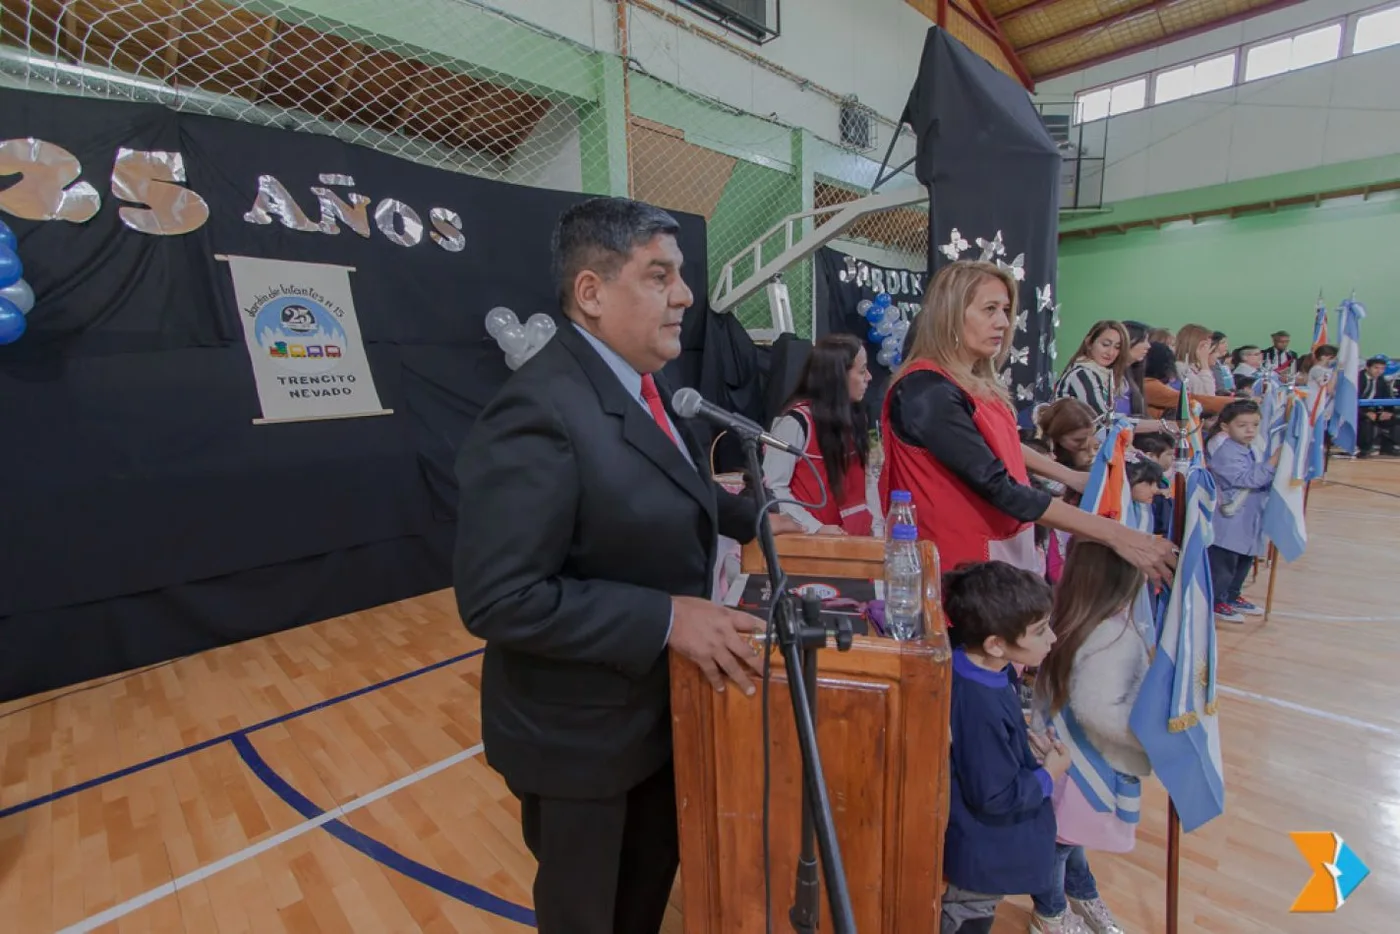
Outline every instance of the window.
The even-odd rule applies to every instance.
[[[1146,104],[1147,78],[1138,78],[1107,88],[1102,88],[1076,95],[1075,123],[1087,123],[1107,117],[1142,109]]]
[[[1353,49],[1353,54],[1358,54],[1400,44],[1400,6],[1359,17],[1357,21]]]
[[[1146,105],[1147,82],[1144,77],[1136,80],[1117,85],[1112,90],[1112,97],[1110,109],[1110,115],[1116,115],[1141,109]]]
[[[1234,83],[1236,63],[1236,55],[1232,52],[1226,55],[1162,72],[1156,75],[1153,102],[1160,104],[1228,87]]]
[[[1339,22],[1324,27],[1250,48],[1246,57],[1245,80],[1250,81],[1270,77],[1335,59],[1339,56],[1342,26]]]

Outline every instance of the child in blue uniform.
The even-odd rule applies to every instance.
[[[942,904],[941,934],[988,934],[999,902],[1004,895],[1041,892],[1054,884],[1056,824],[1051,798],[1055,780],[1069,769],[1069,755],[1062,744],[1050,741],[1043,767],[1030,746],[1014,663],[1033,668],[1042,662],[1056,638],[1048,623],[1053,599],[1044,578],[1000,561],[965,565],[943,577],[943,601],[950,632],[956,640],[951,701],[951,787],[949,823],[945,839],[945,877],[948,884]]]

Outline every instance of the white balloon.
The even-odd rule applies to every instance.
[[[0,290],[0,296],[7,299],[17,307],[21,314],[28,315],[35,303],[35,297],[31,287],[23,278]]]
[[[525,326],[525,330],[529,347],[533,350],[537,350],[545,345],[552,337],[556,331],[557,327],[553,318],[545,313],[536,313],[529,318]]]
[[[509,369],[513,371],[518,369],[533,354],[527,353],[522,355],[507,353],[505,356],[505,361]]]
[[[499,340],[502,333],[511,326],[518,326],[519,322],[515,313],[510,309],[502,306],[498,306],[490,310],[486,315],[485,326],[487,333],[493,338]]]
[[[877,362],[883,366],[890,367],[894,355],[883,348],[877,353]]]
[[[902,339],[893,334],[885,337],[881,344],[880,354],[893,354],[898,352],[902,346]]]
[[[900,323],[903,319],[903,313],[901,309],[898,305],[891,305],[886,311],[886,319],[896,324]]]
[[[521,355],[529,349],[529,341],[524,327],[517,322],[508,326],[497,335],[497,341],[502,350],[508,354]]]
[[[895,323],[887,317],[874,325],[874,330],[883,337],[892,334],[894,329]]]

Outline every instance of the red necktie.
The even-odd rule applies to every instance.
[[[673,443],[679,446],[679,441],[673,433],[652,374],[643,374],[641,389],[642,397],[655,421]]]

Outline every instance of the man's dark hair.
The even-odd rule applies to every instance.
[[[1323,344],[1314,349],[1313,355],[1315,359],[1323,357],[1336,357],[1338,354],[1338,349],[1335,345],[1327,344]]]
[[[1366,362],[1366,366],[1369,367],[1377,365],[1388,365],[1389,361],[1387,358],[1379,356],[1370,357]]]
[[[1052,607],[1052,591],[1043,577],[1000,561],[989,561],[963,565],[943,575],[942,583],[944,612],[955,644],[979,650],[987,638],[997,635],[1009,644],[1016,644],[1031,626],[1048,616]]]
[[[593,198],[575,205],[561,215],[552,236],[553,272],[561,309],[567,311],[576,278],[581,271],[590,270],[607,280],[616,275],[636,247],[647,244],[658,235],[676,235],[681,227],[672,215],[649,204],[622,198]]]

